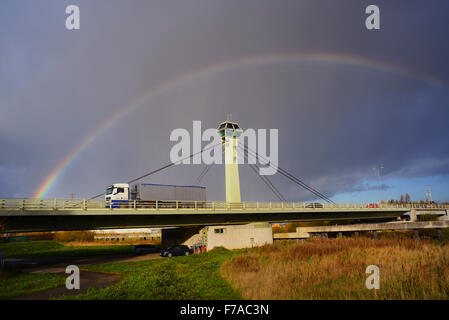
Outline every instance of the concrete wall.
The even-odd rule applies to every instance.
[[[221,246],[230,249],[248,248],[273,243],[273,237],[271,225],[267,223],[255,223],[253,224],[228,226],[213,226],[207,227],[207,250],[211,250],[215,247]]]

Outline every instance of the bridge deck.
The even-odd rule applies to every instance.
[[[20,213],[23,214],[30,213],[37,214],[59,214],[64,215],[64,213],[77,214],[87,214],[91,213],[100,214],[110,214],[119,212],[123,213],[127,212],[132,213],[166,212],[167,214],[174,213],[178,214],[182,212],[189,214],[197,212],[302,212],[331,212],[366,211],[370,212],[389,211],[396,211],[401,212],[413,209],[440,210],[445,210],[449,209],[449,205],[424,205],[402,204],[397,205],[379,204],[332,204],[310,203],[284,202],[250,202],[232,203],[213,201],[165,201],[161,200],[153,201],[144,201],[132,200],[124,202],[106,202],[101,200],[67,199],[15,199],[0,199],[0,216]]]
[[[237,203],[215,202],[159,201],[132,201],[123,203],[119,205],[98,200],[22,199],[0,199],[0,224],[4,232],[50,231],[61,230],[81,230],[123,228],[207,225],[240,224],[255,222],[286,222],[324,220],[375,219],[394,219],[413,209],[431,211],[440,211],[447,215],[448,207],[438,206],[419,208],[409,205],[397,205],[340,204],[279,203],[275,202],[247,202]]]

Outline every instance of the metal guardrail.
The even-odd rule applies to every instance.
[[[431,205],[421,204],[329,204],[297,202],[249,202],[233,203],[214,201],[180,201],[166,200],[146,201],[134,200],[115,202],[100,200],[70,199],[22,199],[10,198],[8,199],[0,199],[0,211],[22,210],[79,210],[100,209],[109,210],[122,209],[137,210],[141,209],[150,210],[162,210],[167,209],[199,211],[204,210],[268,210],[272,209],[279,210],[306,209],[373,209],[374,212],[377,209],[449,209],[449,205],[443,205],[433,204]]]

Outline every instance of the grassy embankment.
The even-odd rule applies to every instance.
[[[0,299],[6,299],[45,290],[63,286],[65,282],[65,276],[58,274],[31,274],[14,271],[0,271]]]
[[[123,254],[131,252],[131,246],[127,245],[89,246],[82,245],[78,246],[74,246],[71,244],[65,245],[52,241],[32,241],[26,242],[0,243],[0,252],[5,253],[6,258],[30,258],[53,257],[76,257]],[[58,274],[29,274],[17,271],[12,271],[6,270],[0,272],[0,299],[5,299],[48,289],[59,287],[64,285],[66,276]]]
[[[121,282],[101,290],[89,290],[87,294],[74,297],[80,299],[237,299],[241,298],[220,275],[220,268],[223,262],[242,251],[230,251],[220,248],[210,252],[198,255],[125,263],[117,263],[87,266],[87,270],[120,273],[123,279]],[[50,241],[29,242],[0,244],[0,251],[6,252],[7,257],[78,256],[106,254],[113,254],[123,252],[130,252],[129,246],[118,245],[99,247],[82,247],[66,246]],[[0,274],[0,299],[5,299],[37,291],[53,288],[64,285],[65,275],[29,274],[9,271]]]
[[[87,294],[66,298],[69,299],[175,299],[179,300],[188,299],[241,299],[241,295],[230,286],[223,278],[220,273],[220,268],[223,263],[242,252],[242,250],[231,251],[221,248],[217,248],[209,252],[185,257],[177,257],[134,262],[128,262],[88,266],[87,270],[119,273],[124,277],[122,281],[107,288],[98,290],[90,289]]]
[[[133,262],[114,263],[88,266],[88,270],[120,273],[122,281],[104,289],[98,290],[89,290],[87,294],[76,296],[69,299],[262,299],[449,299],[449,245],[434,241],[393,238],[375,240],[361,237],[354,238],[310,240],[303,243],[284,242],[253,249],[231,251],[220,248],[198,255]],[[15,281],[2,282],[0,297],[4,298],[8,294],[37,287],[26,276],[35,276],[18,274]],[[365,272],[367,265],[377,265],[380,269],[380,290],[369,290],[364,286],[367,276]],[[43,278],[47,275],[37,275],[42,279],[32,278],[42,288],[50,283],[54,288],[60,279]]]
[[[222,273],[234,289],[241,292],[244,299],[449,299],[449,245],[423,240],[418,241],[410,239],[392,239],[344,238],[328,240],[310,240],[303,243],[277,243],[273,245],[257,248],[235,257],[225,263],[222,268]],[[380,290],[369,290],[364,286],[368,276],[365,272],[368,265],[377,265],[380,269]]]

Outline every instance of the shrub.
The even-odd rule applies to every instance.
[[[70,241],[85,242],[89,242],[94,240],[95,233],[91,231],[65,231],[63,232],[57,232],[55,235],[55,240],[58,241]]]

